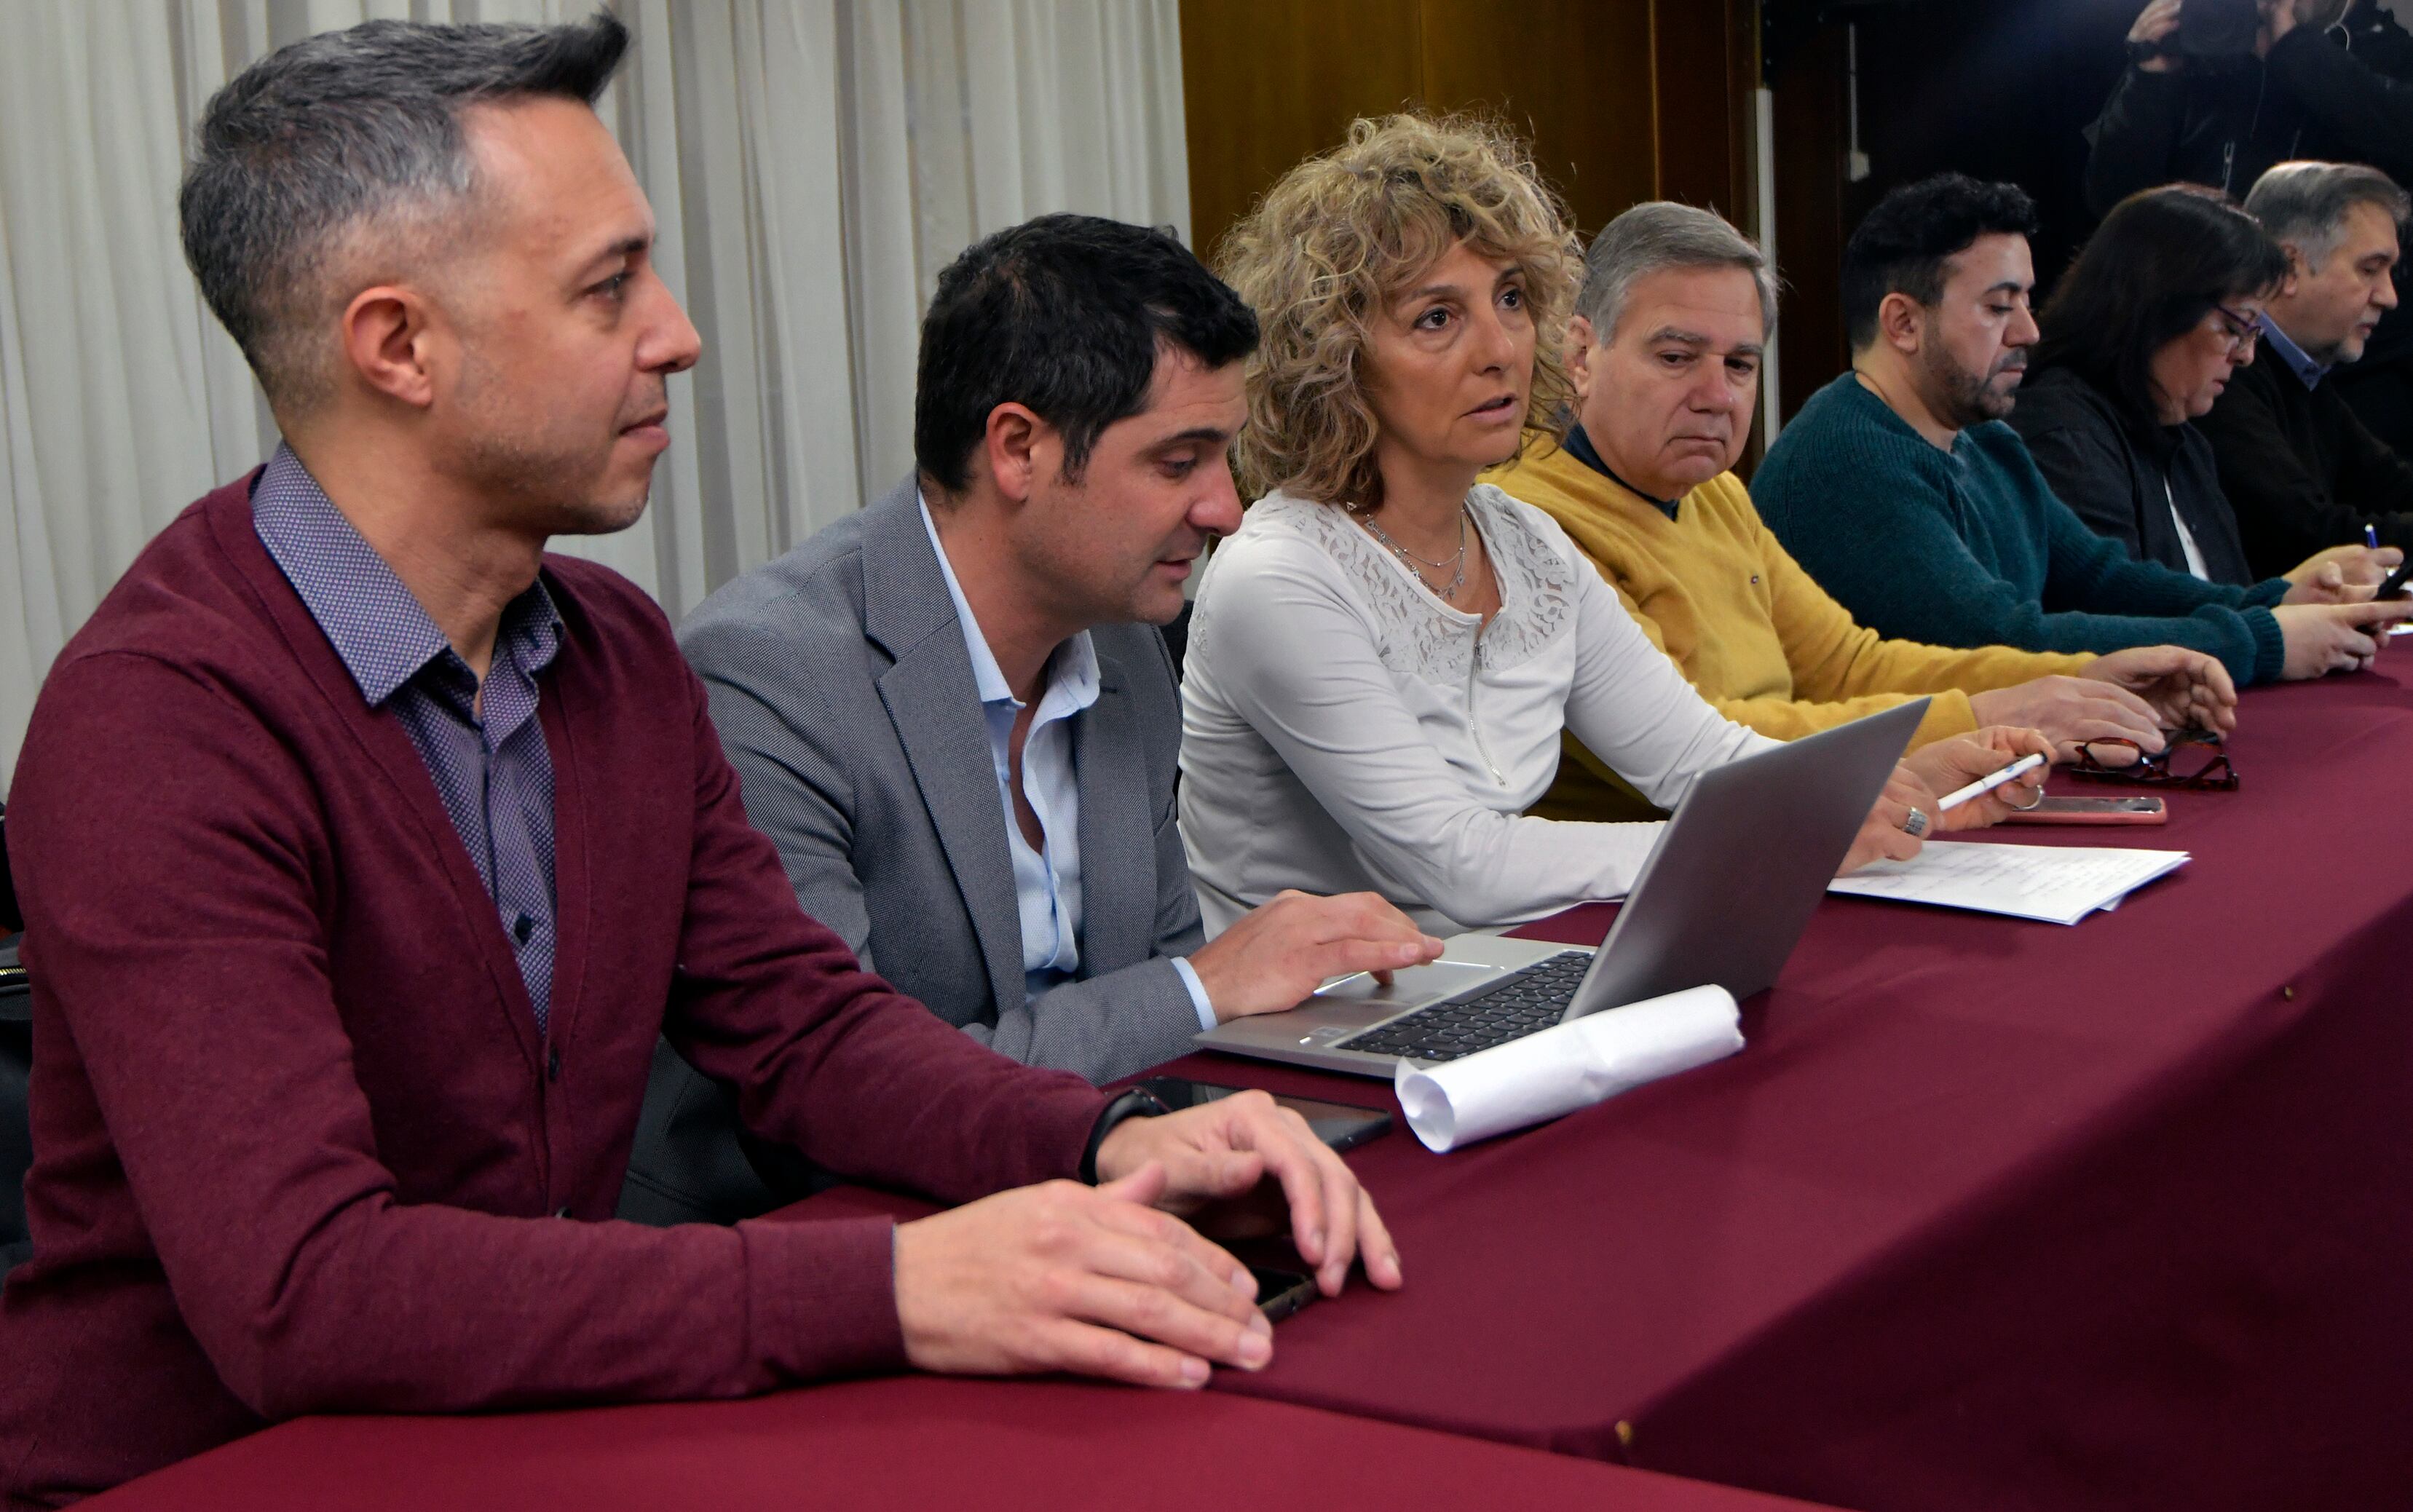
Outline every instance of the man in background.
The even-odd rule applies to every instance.
[[[2287,253],[2292,277],[2264,310],[2262,360],[2238,369],[2212,410],[2196,422],[2212,442],[2223,492],[2233,509],[2252,569],[2262,573],[2330,546],[2364,540],[2366,526],[2385,544],[2413,549],[2413,461],[2372,434],[2339,393],[2337,373],[2363,361],[2375,331],[2399,304],[2393,275],[2401,259],[2400,230],[2413,205],[2398,184],[2374,167],[2295,161],[2275,166],[2257,182],[2245,206]]]

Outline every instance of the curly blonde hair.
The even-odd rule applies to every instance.
[[[1236,443],[1236,459],[1247,497],[1282,489],[1317,501],[1370,509],[1381,504],[1382,483],[1373,457],[1378,424],[1361,388],[1360,363],[1372,318],[1457,244],[1520,268],[1536,335],[1534,368],[1518,454],[1533,434],[1562,435],[1574,394],[1562,355],[1562,336],[1582,274],[1579,249],[1562,200],[1534,169],[1527,145],[1499,122],[1483,116],[1401,114],[1353,122],[1345,144],[1292,169],[1219,244],[1217,272],[1256,310],[1263,335],[1245,370],[1250,420]]]

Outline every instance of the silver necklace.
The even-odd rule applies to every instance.
[[[1458,519],[1458,541],[1457,550],[1451,557],[1429,562],[1414,555],[1382,528],[1370,515],[1358,515],[1360,522],[1431,591],[1448,602],[1465,586],[1468,537],[1467,511],[1462,503]],[[1452,571],[1453,574],[1446,586],[1436,586],[1428,575],[1428,571]]]

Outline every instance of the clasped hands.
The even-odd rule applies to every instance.
[[[2051,741],[2062,760],[2071,760],[2081,744],[2112,739],[2128,739],[2148,754],[2164,749],[2164,730],[2199,728],[2226,736],[2235,728],[2237,695],[2234,683],[2220,661],[2207,653],[2171,645],[2131,648],[2098,657],[2074,675],[2048,675],[2008,688],[1970,694],[1970,708],[1979,727],[2002,726],[2040,731]]]

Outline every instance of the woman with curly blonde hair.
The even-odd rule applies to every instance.
[[[1511,923],[1627,891],[1655,836],[1655,825],[1559,823],[1523,816],[1553,778],[1567,729],[1658,804],[1673,807],[1698,772],[1775,744],[1718,716],[1650,642],[1554,521],[1476,477],[1559,433],[1571,392],[1560,348],[1581,270],[1566,213],[1514,138],[1488,121],[1401,115],[1354,123],[1345,145],[1294,168],[1222,244],[1220,272],[1256,310],[1264,335],[1246,373],[1250,420],[1237,447],[1244,490],[1264,493],[1202,575],[1185,663],[1180,821],[1209,932],[1284,890],[1381,893],[1433,931]],[[1879,799],[1846,865],[1916,852],[1915,830],[1990,823],[2006,809],[1975,802],[1940,816],[1932,795],[2041,744],[2008,735],[1930,746]]]

